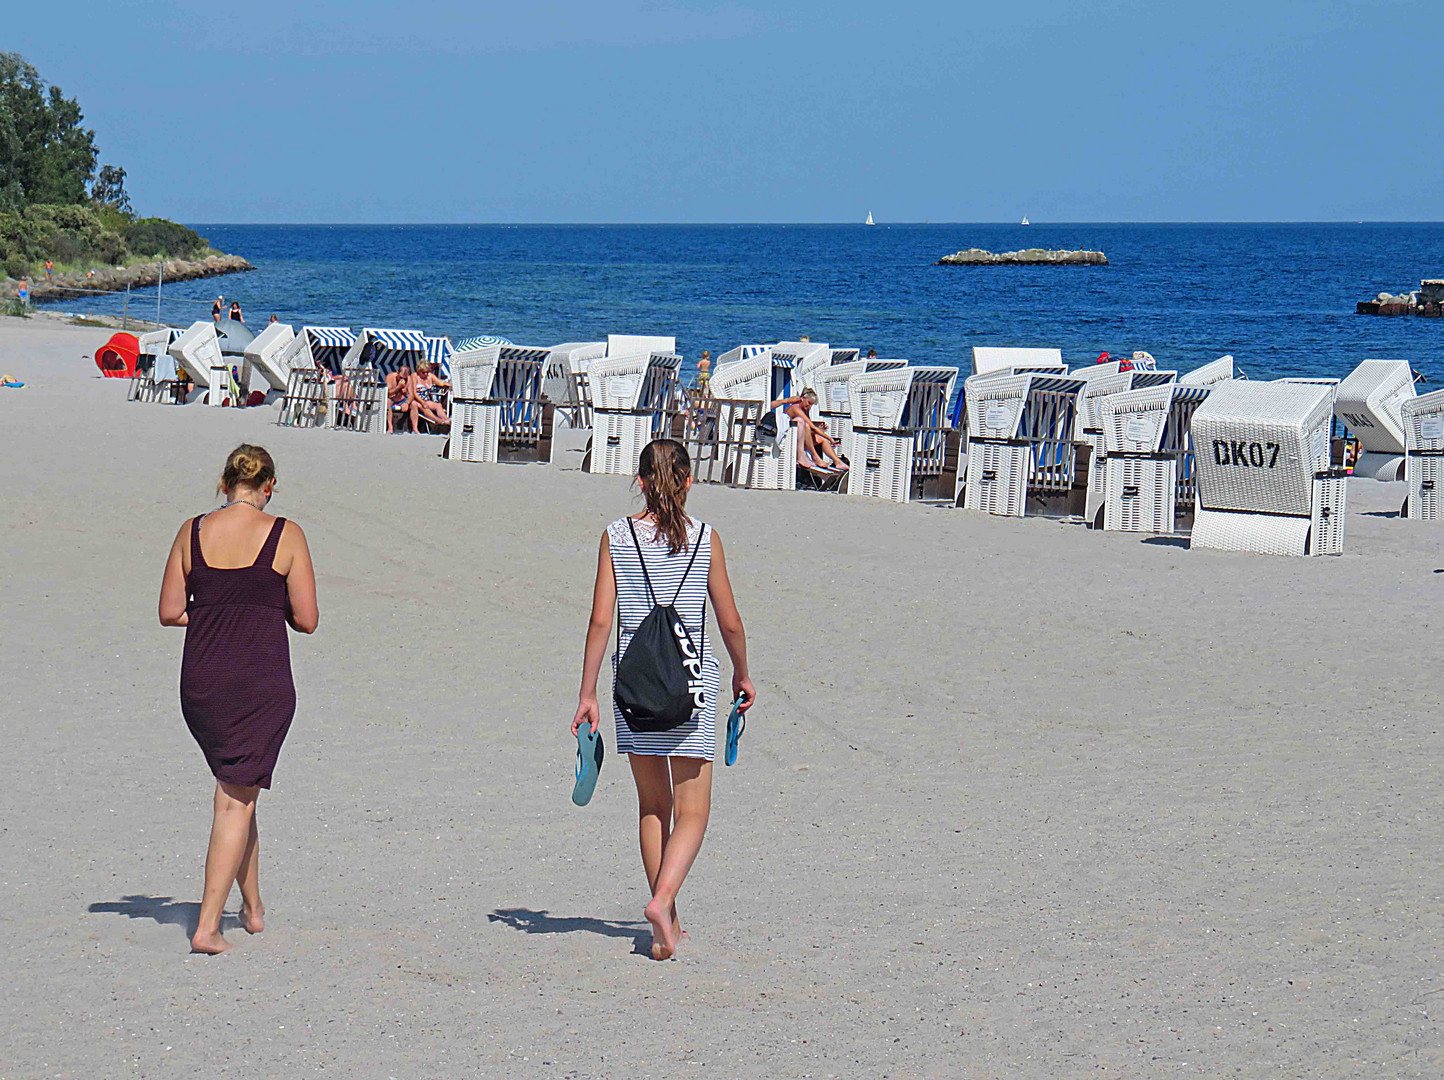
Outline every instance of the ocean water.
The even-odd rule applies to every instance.
[[[1145,348],[1164,366],[1185,370],[1229,352],[1251,377],[1344,374],[1367,356],[1403,359],[1444,381],[1444,320],[1355,316],[1355,301],[1418,286],[1420,278],[1444,276],[1444,223],[1418,224],[1033,224],[796,225],[544,225],[326,226],[197,224],[215,247],[250,259],[257,272],[165,287],[164,319],[179,324],[210,316],[207,304],[219,293],[241,301],[249,324],[257,328],[273,313],[293,324],[410,328],[458,336],[486,333],[533,345],[604,338],[607,333],[674,334],[689,370],[704,347],[715,354],[743,342],[795,339],[800,336],[922,363],[968,366],[973,345],[1058,346],[1071,365]],[[1094,248],[1108,254],[1109,267],[940,267],[935,259],[968,246],[1001,251],[1025,247]],[[154,289],[133,292],[131,311],[154,316]],[[92,310],[119,311],[114,297],[88,302]]]

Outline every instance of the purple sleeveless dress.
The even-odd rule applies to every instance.
[[[196,518],[191,531],[191,570],[187,576],[188,618],[180,681],[181,710],[216,779],[239,786],[270,788],[274,767],[294,714],[296,699],[290,664],[287,618],[289,604],[285,577],[271,567],[286,520],[277,518],[255,562],[249,567],[219,570],[206,565],[199,539],[200,520]]]

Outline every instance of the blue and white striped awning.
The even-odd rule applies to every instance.
[[[427,349],[426,336],[423,331],[368,328],[364,328],[363,332],[370,340],[383,346],[389,350],[419,352],[425,353]]]
[[[348,349],[356,342],[356,336],[350,329],[335,327],[314,327],[308,326],[304,328],[304,333],[308,336],[313,347],[318,346]]]
[[[459,339],[454,346],[454,351],[458,352],[490,346],[512,345],[514,343],[505,338],[488,335],[480,335]]]
[[[449,379],[451,374],[449,361],[453,351],[450,339],[444,336],[428,336],[426,340],[427,348],[427,360],[434,365],[444,379]]]

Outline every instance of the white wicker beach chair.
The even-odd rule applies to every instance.
[[[670,434],[671,419],[679,409],[681,357],[673,353],[652,352],[625,356],[611,356],[591,361],[588,376],[592,405],[592,435],[590,451],[583,463],[591,473],[630,476],[636,475],[641,449],[650,441]]]
[[[735,363],[740,360],[752,359],[769,349],[768,345],[754,343],[736,346],[715,358],[713,364],[713,372],[724,365]]]
[[[770,347],[774,355],[785,356],[792,364],[792,383],[794,392],[799,393],[811,384],[805,380],[814,372],[829,365],[831,356],[831,348],[825,343],[787,341],[775,343]]]
[[[1180,513],[1193,510],[1196,468],[1190,431],[1191,415],[1212,389],[1166,382],[1108,395],[1089,403],[1090,410],[1096,409],[1101,445],[1100,477],[1091,476],[1087,514],[1090,524],[1100,524],[1107,531],[1173,533]],[[1137,372],[1140,379],[1163,373]]]
[[[1179,376],[1177,380],[1181,385],[1192,386],[1212,386],[1235,378],[1235,365],[1232,355],[1226,355]]]
[[[1405,479],[1408,493],[1403,506],[1402,517],[1433,521],[1444,519],[1444,389],[1406,398],[1399,405],[1406,438]]]
[[[818,395],[818,402],[813,411],[816,418],[826,423],[828,432],[844,457],[851,461],[852,416],[849,381],[852,376],[874,371],[896,370],[907,366],[907,360],[872,358],[841,363],[819,370],[814,387]]]
[[[723,358],[751,350],[751,355],[740,359],[720,361],[714,366],[710,381],[710,393],[719,403],[719,421],[723,429],[736,432],[739,425],[745,426],[749,417],[757,415],[757,409],[738,410],[732,402],[762,403],[764,414],[770,402],[791,396],[793,390],[794,356],[785,350],[775,353],[773,349],[743,346],[726,354]],[[766,490],[796,490],[798,432],[782,406],[772,411],[776,426],[776,439],[761,438],[755,430],[738,432],[739,440],[753,447],[754,459],[751,466],[749,487]]]
[[[550,462],[554,405],[544,400],[542,389],[546,367],[552,352],[550,348],[504,345],[464,350],[453,355],[453,392],[451,402],[451,437],[443,455],[459,461],[484,462]]]
[[[1074,434],[1078,394],[1090,381],[1070,375],[1036,372],[1012,374],[1005,368],[967,378],[964,385],[962,408],[966,418],[967,448],[966,468],[960,471],[954,502],[966,508],[1003,516],[1024,516],[1030,497],[1042,508],[1067,510],[1065,505],[1079,485]]]
[[[1075,370],[1069,376],[1086,378],[1086,382],[1078,394],[1075,418],[1074,441],[1090,446],[1087,496],[1083,515],[1090,526],[1098,523],[1104,500],[1104,463],[1106,456],[1102,407],[1104,400],[1110,396],[1132,390],[1172,383],[1176,378],[1176,372],[1141,369],[1117,370],[1118,361]],[[1098,368],[1113,369],[1098,373]]]
[[[1339,384],[1334,402],[1334,414],[1359,442],[1360,454],[1354,465],[1354,475],[1389,481],[1403,479],[1405,468],[1406,439],[1401,409],[1403,402],[1416,396],[1413,375],[1409,364],[1403,361],[1365,359]]]
[[[178,399],[178,388],[176,364],[169,352],[170,346],[183,332],[178,329],[169,327],[139,335],[139,350],[137,367],[127,391],[127,401],[184,403],[183,399]]]
[[[213,321],[196,321],[169,345],[169,354],[175,361],[178,367],[187,374],[197,387],[207,387],[209,404],[219,406],[223,404],[222,394],[216,392],[213,370],[225,371],[226,379],[222,386],[229,386],[229,366],[223,357]]]
[[[1215,386],[1194,412],[1190,427],[1197,452],[1198,506],[1192,533],[1192,546],[1285,555],[1341,554],[1343,549],[1347,479],[1342,469],[1330,469],[1331,394],[1328,386],[1234,381]]]
[[[949,446],[948,408],[959,371],[951,366],[918,366],[876,370],[853,375],[847,385],[852,424],[847,447],[851,450],[847,487],[848,494],[907,503],[916,495],[938,497],[940,484],[950,496],[956,483],[947,469],[956,469],[956,442]]]
[[[1067,368],[1062,358],[1061,348],[972,347],[973,375],[987,374],[1001,371],[1010,373],[1055,371],[1066,374]]]
[[[291,325],[277,322],[270,324],[245,347],[244,356],[248,365],[259,373],[272,390],[284,394],[287,388],[290,369],[282,366],[281,360],[296,337]]]
[[[298,368],[309,369],[322,367],[334,374],[340,374],[344,366],[343,362],[357,340],[357,335],[347,328],[305,326],[281,352],[276,361],[276,367],[286,372],[287,384],[289,388],[290,373]]]
[[[559,418],[572,428],[590,428],[590,396],[587,375],[590,361],[606,356],[606,342],[571,342],[557,345],[550,349],[544,376],[542,393],[545,399],[555,405]]]

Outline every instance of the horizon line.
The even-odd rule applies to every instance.
[[[869,227],[865,223],[853,220],[845,221],[206,221],[192,220],[190,226],[315,227],[482,227],[486,228],[551,227],[595,228],[609,227]],[[1253,219],[1098,220],[1030,222],[1027,226],[1011,221],[888,221],[874,223],[873,228],[900,226],[993,227],[1080,226],[1270,225],[1441,225],[1444,219]]]

